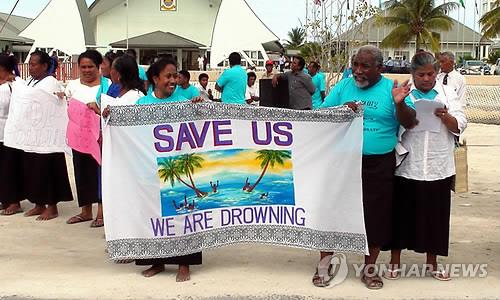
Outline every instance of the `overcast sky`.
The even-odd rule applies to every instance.
[[[305,18],[305,0],[247,0],[247,2],[263,22],[281,39],[286,39],[287,32],[292,28],[300,25],[300,21],[304,22]],[[13,14],[29,17],[34,19],[50,0],[20,0],[20,1]],[[465,0],[466,8],[466,25],[472,28],[474,23],[474,3],[476,0]],[[0,12],[9,13],[16,1],[16,0],[0,0]],[[463,21],[464,8],[460,8],[460,20]],[[481,4],[482,0],[477,0],[479,11],[481,14]],[[369,0],[374,5],[378,5],[380,0]],[[95,0],[86,0],[89,7]],[[458,14],[456,10],[452,15],[457,20]],[[447,0],[437,0],[436,2],[440,4]],[[200,1],[198,0],[177,0],[180,1]],[[480,18],[476,16],[476,22]],[[474,28],[478,30],[478,24]]]

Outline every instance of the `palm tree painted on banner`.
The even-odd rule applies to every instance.
[[[483,26],[482,31],[484,37],[489,38],[494,38],[498,34],[500,34],[500,0],[496,0],[492,5],[492,9],[488,12],[483,15],[479,21],[482,26]]]
[[[394,29],[382,40],[381,47],[398,48],[413,40],[416,42],[416,49],[420,49],[424,46],[435,52],[439,52],[440,48],[440,36],[439,32],[448,31],[453,28],[453,19],[446,14],[460,6],[455,2],[449,2],[436,6],[434,0],[403,0],[401,1],[391,0],[384,3],[387,8],[387,13],[380,12],[376,18],[376,24],[394,26]]]
[[[194,187],[189,184],[182,179],[179,174],[181,174],[181,171],[178,163],[175,159],[171,158],[168,158],[163,160],[159,163],[159,167],[158,172],[160,179],[164,181],[162,182],[166,182],[168,181],[173,188],[174,186],[176,181],[178,181],[182,183],[188,187],[194,190]]]
[[[258,156],[255,159],[261,161],[261,165],[262,173],[254,184],[245,191],[252,192],[262,179],[264,176],[269,166],[272,168],[277,164],[283,166],[286,160],[291,159],[291,155],[289,151],[277,150],[261,150],[257,151]]]
[[[208,193],[202,191],[197,188],[194,181],[192,176],[197,168],[203,168],[201,163],[205,160],[201,156],[193,153],[194,154],[185,154],[180,156],[177,160],[181,173],[185,174],[189,179],[194,190],[199,198],[206,196]]]

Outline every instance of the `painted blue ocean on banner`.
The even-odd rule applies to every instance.
[[[293,167],[291,159],[291,151],[241,149],[221,150],[163,158],[158,158],[158,174],[162,184],[160,192],[161,196],[162,216],[169,216],[216,208],[245,206],[268,205],[295,205],[293,171]]]

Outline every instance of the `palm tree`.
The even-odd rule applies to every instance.
[[[295,27],[297,28],[292,28],[292,30],[288,32],[288,40],[286,40],[286,47],[289,49],[297,49],[301,47],[304,43],[306,38],[306,33],[304,29],[300,27]]]
[[[194,190],[194,187],[185,182],[180,176],[181,171],[178,163],[175,159],[171,158],[170,158],[162,160],[159,164],[159,166],[158,173],[161,180],[162,178],[163,182],[165,182],[169,181],[172,188],[175,184],[176,180],[182,183],[190,188]]]
[[[432,51],[439,52],[440,46],[440,34],[437,32],[448,31],[453,27],[453,19],[446,14],[460,6],[455,2],[448,2],[435,7],[435,1],[431,0],[404,0],[400,1],[392,0],[386,2],[387,12],[387,16],[380,12],[376,17],[376,25],[388,25],[396,27],[382,40],[381,47],[399,48],[412,40],[416,41],[416,49],[422,48],[422,45],[429,46]]]
[[[200,155],[194,154],[184,154],[179,157],[177,161],[178,161],[179,168],[182,173],[187,175],[190,181],[192,186],[196,193],[198,198],[200,198],[209,194],[202,191],[197,188],[192,177],[196,168],[202,168],[201,164],[204,160]]]
[[[247,189],[247,192],[252,192],[259,183],[268,169],[269,165],[273,168],[275,164],[284,165],[285,160],[291,159],[290,151],[274,150],[260,150],[256,152],[259,155],[255,158],[262,161],[260,167],[262,168],[262,172],[258,179],[252,186]]]
[[[496,0],[493,4],[491,10],[483,15],[479,21],[483,27],[482,32],[485,38],[492,38],[496,36],[496,35],[500,33],[500,0]]]

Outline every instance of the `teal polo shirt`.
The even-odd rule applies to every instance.
[[[174,92],[175,97],[176,96],[181,96],[185,98],[186,99],[192,99],[201,95],[198,89],[192,85],[191,84],[187,87],[189,88],[184,88],[181,86],[179,84]]]
[[[136,103],[136,105],[160,104],[167,103],[178,102],[182,102],[190,100],[190,99],[185,98],[181,95],[175,95],[175,93],[173,93],[170,97],[164,98],[156,98],[153,93],[151,93],[139,99]]]
[[[321,108],[320,107],[323,102],[323,100],[321,97],[321,92],[325,92],[326,88],[326,86],[325,79],[323,75],[319,73],[318,73],[311,77],[313,83],[315,87],[315,91],[313,95],[312,96],[312,101],[313,109]]]
[[[417,100],[421,99],[430,100],[434,100],[438,94],[438,93],[436,90],[432,89],[431,90],[427,92],[423,92],[417,89],[415,89],[411,91],[411,93],[414,97]],[[405,100],[406,101],[411,101],[412,103],[410,96],[407,96]]]
[[[363,122],[364,126],[363,139],[363,155],[377,155],[389,153],[393,150],[397,143],[397,136],[400,125],[396,116],[396,109],[392,95],[393,81],[383,76],[373,87],[363,89],[356,86],[354,78],[350,78],[344,79],[337,83],[334,88],[326,98],[321,107],[331,107],[345,104],[347,102],[362,102],[364,106],[364,117]],[[414,103],[405,98],[405,103],[410,107],[414,109]]]
[[[223,103],[234,104],[246,104],[245,99],[245,95],[247,83],[247,72],[239,65],[237,65],[225,70],[221,75],[217,81],[217,85],[222,88],[222,92],[221,99]]]

